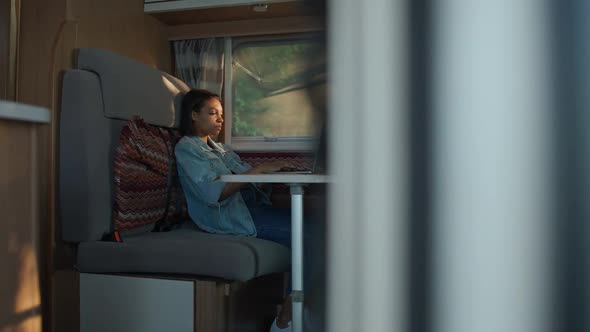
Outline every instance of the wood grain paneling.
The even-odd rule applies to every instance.
[[[276,305],[282,303],[282,292],[284,288],[285,275],[277,273],[258,277],[247,282],[232,282],[216,280],[195,280],[195,331],[204,332],[215,332],[222,331],[231,332],[254,331],[267,331],[276,314]]]
[[[80,276],[79,272],[69,269],[71,270],[59,270],[55,272],[54,280],[54,289],[56,294],[59,294],[53,306],[54,314],[54,321],[53,323],[55,331],[78,331],[80,327],[80,300],[79,296],[80,288]]]
[[[168,38],[172,40],[195,39],[213,37],[230,37],[279,34],[310,32],[320,31],[324,29],[322,18],[311,16],[304,16],[302,17],[295,17],[273,18],[267,19],[209,23],[186,25],[172,26],[168,27]]]
[[[0,120],[0,154],[4,156],[0,173],[0,210],[2,214],[0,221],[0,261],[4,270],[0,275],[0,331],[41,331],[41,304],[39,282],[37,229],[38,225],[36,189],[37,180],[35,163],[36,143],[35,128],[30,123]]]
[[[29,104],[43,106],[51,109],[51,88],[53,84],[50,79],[51,46],[59,25],[64,18],[65,12],[65,0],[53,0],[50,4],[43,1],[26,1],[22,3],[20,22],[20,35],[18,55],[18,72],[17,101]],[[44,322],[43,320],[44,330],[48,331],[52,320],[51,314],[52,292],[52,255],[54,246],[52,229],[53,221],[50,200],[54,199],[50,194],[50,187],[54,181],[52,177],[52,157],[51,135],[56,124],[53,120],[50,126],[44,126],[38,130],[38,146],[39,150],[37,165],[40,171],[39,192],[38,198],[39,234],[45,235],[40,238],[40,256],[42,264],[40,268]]]
[[[253,331],[267,331],[271,324],[277,313],[277,305],[283,303],[282,294],[284,287],[284,279],[283,274],[277,273],[258,277],[247,282],[233,282],[230,286],[230,293],[228,307],[227,320],[228,324],[227,331],[230,332]]]
[[[0,0],[0,99],[7,99],[8,87],[9,65],[9,57],[10,35],[10,22],[11,0]]]
[[[266,12],[254,12],[251,6],[239,6],[199,9],[171,12],[151,14],[164,23],[171,26],[175,25],[198,24],[214,22],[224,22],[240,20],[246,20],[263,19],[296,16],[312,16],[318,14],[316,8],[313,8],[300,1],[289,2],[270,4]]]
[[[171,65],[170,47],[168,43],[164,24],[143,12],[143,2],[135,0],[122,1],[118,0],[103,0],[99,1],[85,0],[68,1],[68,14],[71,19],[78,21],[77,33],[74,48],[91,47],[108,49],[165,71],[169,72]]]
[[[194,318],[195,322],[195,331],[209,332],[226,331],[227,307],[227,298],[225,295],[225,288],[228,284],[221,282],[205,280],[197,280],[194,282],[195,286],[195,293],[194,297],[195,303],[195,314]]]
[[[17,52],[19,26],[20,0],[0,0],[0,99],[11,100],[15,100],[16,92],[16,74]]]

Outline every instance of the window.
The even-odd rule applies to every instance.
[[[237,150],[265,150],[302,151],[312,149],[321,125],[321,112],[324,106],[325,97],[325,56],[320,43],[311,36],[286,36],[281,37],[249,38],[226,40],[226,68],[232,68],[226,72],[225,89],[226,128],[225,141]]]

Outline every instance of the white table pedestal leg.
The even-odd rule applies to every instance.
[[[302,185],[298,184],[290,184],[291,204],[291,223],[292,233],[291,237],[292,255],[292,315],[292,326],[294,332],[303,332],[303,190]]]

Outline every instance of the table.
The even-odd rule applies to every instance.
[[[303,186],[309,184],[329,183],[329,176],[324,175],[304,174],[241,174],[233,175],[221,175],[220,180],[224,182],[245,183],[281,183],[289,185],[291,197],[291,216],[292,270],[292,297],[293,309],[292,326],[294,332],[302,332],[303,320]]]

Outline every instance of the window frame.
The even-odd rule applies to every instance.
[[[246,137],[242,136],[236,137],[232,136],[233,80],[233,52],[243,44],[250,44],[270,42],[283,42],[298,40],[313,40],[316,35],[315,33],[292,34],[265,36],[235,38],[229,37],[224,37],[224,70],[223,95],[225,120],[224,137],[225,144],[230,145],[234,150],[242,152],[260,152],[264,151],[273,152],[309,152],[314,150],[317,144],[318,139],[315,137],[304,136],[296,137]]]

